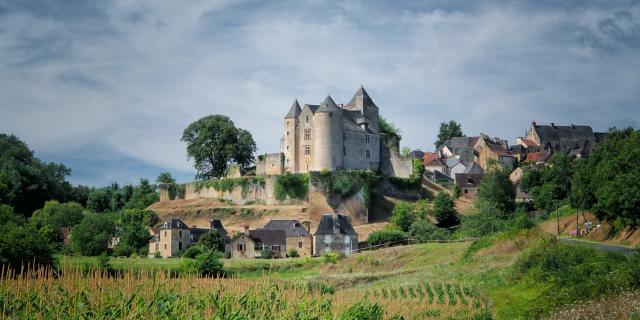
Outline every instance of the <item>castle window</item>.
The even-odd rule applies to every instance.
[[[164,247],[165,251],[167,249],[167,245],[165,242]]]
[[[370,143],[370,135],[365,135],[365,141],[366,143]]]
[[[288,146],[287,144],[286,149],[289,150],[289,145]]]
[[[286,135],[289,136],[289,131],[288,132],[287,130]]]
[[[343,153],[346,157],[346,148],[347,147],[343,146]]]
[[[286,121],[286,125],[289,125],[289,121]],[[287,133],[288,135],[288,132]]]
[[[179,242],[178,245],[178,250],[181,251],[182,249],[182,242]]]
[[[370,158],[371,157],[371,153],[369,149],[366,149],[365,152],[365,156],[366,158]]]
[[[155,251],[159,251],[159,245],[157,242],[155,245]]]
[[[310,120],[310,118],[311,117],[307,116],[305,118],[305,123],[307,123],[308,124]]]
[[[309,145],[305,145],[304,148],[304,154],[306,155],[310,155],[311,153],[311,147]]]
[[[303,242],[298,242],[298,247],[301,248],[303,247]]]
[[[182,235],[182,231],[179,231],[179,236],[181,239]]]
[[[310,140],[311,138],[311,130],[309,129],[305,129],[304,132],[304,140]]]

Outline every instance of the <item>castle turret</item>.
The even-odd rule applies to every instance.
[[[334,170],[342,166],[342,155],[343,143],[341,134],[342,116],[341,111],[329,95],[323,102],[314,115],[314,140],[315,158],[314,169],[320,171],[325,169]]]
[[[284,122],[285,126],[285,130],[282,147],[282,152],[284,155],[284,172],[298,172],[297,163],[296,159],[298,151],[298,138],[299,116],[301,112],[301,108],[296,98],[290,110],[285,117]]]
[[[359,111],[364,118],[369,120],[367,126],[374,132],[379,132],[379,127],[378,123],[379,115],[379,108],[375,104],[366,91],[362,85],[361,86],[349,102],[344,107],[345,109],[350,110]]]

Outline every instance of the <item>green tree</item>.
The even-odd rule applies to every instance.
[[[55,200],[51,200],[46,202],[43,208],[35,211],[30,219],[31,222],[39,229],[47,225],[56,230],[57,230],[63,227],[70,227],[80,223],[83,217],[83,209],[81,205],[75,202],[61,203]]]
[[[444,192],[440,192],[435,198],[433,202],[433,213],[438,222],[438,227],[450,227],[455,226],[459,224],[459,218],[457,212],[455,208],[455,204],[454,200],[448,193]]]
[[[221,277],[226,275],[226,272],[224,268],[223,262],[221,261],[222,255],[221,253],[214,250],[198,255],[196,259],[198,273],[202,276],[208,276]]]
[[[171,175],[169,172],[162,172],[156,179],[156,183],[159,185],[166,185],[168,193],[170,199],[175,199],[177,194],[177,185],[175,180]]]
[[[436,149],[440,148],[446,141],[452,138],[457,137],[463,137],[464,135],[461,125],[455,121],[452,120],[448,122],[441,122],[438,135],[435,145]]]
[[[115,225],[107,216],[100,214],[88,214],[83,219],[80,224],[72,227],[70,236],[72,245],[78,254],[90,256],[96,256],[106,251],[109,241],[115,232]]]
[[[145,209],[152,204],[159,201],[159,195],[157,191],[156,192],[157,186],[150,184],[149,179],[140,179],[140,183],[135,187],[133,188],[133,192],[130,200],[125,203],[124,208],[129,209]]]
[[[445,229],[439,228],[429,222],[425,220],[416,220],[411,226],[408,233],[411,239],[415,239],[420,241],[433,240],[448,240],[451,236],[450,232]]]
[[[236,128],[235,125],[228,117],[220,115],[211,115],[200,119],[192,123],[185,129],[181,140],[187,143],[187,157],[194,160],[194,164],[197,171],[197,178],[204,179],[218,178],[223,176],[229,165],[234,161],[244,168],[249,166],[255,160],[254,155],[256,149],[256,145],[251,135],[248,131]]]
[[[534,187],[531,191],[532,198],[536,209],[549,213],[555,210],[556,206],[560,204],[562,200],[559,195],[563,191],[561,187],[553,183],[547,183],[539,187]]]
[[[381,116],[379,118],[379,124],[380,132],[383,134],[394,136],[399,138],[401,133],[399,128],[395,126],[395,124],[394,123],[389,121],[385,118]]]
[[[478,201],[476,204],[475,211],[473,214],[466,217],[462,220],[461,226],[458,232],[467,237],[481,237],[502,231],[506,225],[504,212],[499,209],[492,203],[484,201]]]
[[[371,246],[382,244],[397,242],[403,241],[407,239],[406,234],[399,230],[378,230],[370,233],[367,239],[367,243]]]
[[[49,266],[53,266],[55,262],[52,256],[51,248],[48,244],[47,239],[40,234],[31,224],[25,224],[25,220],[21,216],[15,215],[12,208],[6,205],[0,205],[0,265],[6,268],[11,268],[16,271],[20,272],[21,268],[28,264],[32,267]]]
[[[215,250],[224,254],[225,250],[225,240],[223,236],[216,230],[212,230],[201,237],[197,243],[207,250]]]
[[[506,213],[512,212],[515,208],[515,189],[510,180],[508,172],[503,169],[492,169],[485,174],[479,186],[478,193],[478,199],[484,201],[491,203],[500,210]]]
[[[71,193],[71,185],[65,179],[72,171],[61,164],[43,162],[36,158],[26,144],[14,135],[0,134],[0,202],[12,206],[16,212],[25,216],[30,216],[33,211],[43,207],[45,201],[55,199],[63,202],[67,200]]]
[[[416,216],[413,212],[412,207],[409,203],[405,202],[400,202],[395,205],[392,211],[392,215],[390,219],[390,222],[404,232],[408,231],[413,222],[416,220]]]

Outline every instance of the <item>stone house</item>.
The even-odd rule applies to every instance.
[[[424,154],[423,159],[423,163],[425,167],[425,174],[432,174],[434,177],[436,171],[445,174],[447,173],[447,167],[445,163],[441,160],[438,153],[428,153],[430,152]]]
[[[439,153],[440,157],[445,159],[452,158],[460,158],[462,162],[469,162],[474,161],[474,157],[473,150],[476,144],[479,137],[454,137],[444,142],[443,145],[438,148],[437,152]]]
[[[256,258],[261,256],[261,251],[264,249],[268,249],[272,251],[275,258],[281,258],[286,256],[286,245],[287,239],[285,230],[274,230],[260,229],[250,230],[245,226],[245,232],[235,235],[232,239],[230,244],[231,250],[231,258]]]
[[[313,248],[313,238],[307,229],[297,220],[270,220],[262,229],[268,230],[285,230],[286,243],[285,250],[283,253],[285,257],[288,257],[289,251],[295,249],[300,257],[311,256]]]
[[[590,126],[576,125],[562,126],[558,126],[553,123],[549,125],[539,125],[533,121],[524,140],[528,140],[532,141],[539,146],[540,151],[546,151],[551,154],[558,153],[574,155],[579,158],[586,157],[595,149],[596,145],[606,137],[606,133],[600,133],[594,132]]]
[[[149,243],[149,257],[154,257],[157,252],[164,258],[176,256],[185,250],[191,245],[198,242],[200,237],[209,232],[215,230],[228,240],[228,235],[221,222],[217,219],[211,220],[208,228],[201,228],[195,227],[191,228],[181,220],[176,218],[172,218],[149,230],[152,237]],[[225,252],[229,249],[226,245]]]
[[[446,160],[447,172],[447,173],[451,178],[455,180],[456,174],[462,173],[466,170],[467,166],[462,162],[461,162],[459,158],[450,158]]]
[[[506,167],[511,171],[515,165],[515,160],[514,156],[510,154],[508,145],[506,140],[504,140],[497,138],[491,138],[487,135],[481,134],[476,143],[474,149],[477,155],[476,157],[476,161],[483,170],[487,170],[492,159],[501,165]]]
[[[329,252],[346,254],[347,256],[354,252],[357,252],[358,244],[358,235],[352,226],[350,221],[347,216],[335,213],[331,214],[324,214],[321,219],[317,229],[314,235],[314,255],[322,255]]]
[[[301,108],[296,99],[284,119],[285,129],[281,142],[281,149],[284,156],[284,171],[294,173],[314,171],[348,169],[353,170],[378,169],[380,165],[381,134],[379,128],[379,109],[375,104],[362,86],[347,104],[336,104],[329,95],[320,105],[306,104]]]
[[[484,174],[480,173],[458,173],[456,175],[455,182],[457,186],[461,188],[461,196],[472,198],[477,195],[479,185],[483,178]]]

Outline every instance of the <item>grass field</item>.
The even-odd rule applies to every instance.
[[[185,259],[112,258],[110,264],[117,270],[137,270],[137,276],[127,275],[117,279],[96,278],[85,280],[78,271],[97,266],[97,258],[58,256],[59,266],[70,274],[72,279],[64,280],[66,290],[84,290],[94,280],[107,287],[114,286],[121,281],[127,281],[127,290],[144,287],[144,296],[134,298],[147,303],[156,294],[164,299],[173,292],[180,297],[175,301],[181,310],[201,304],[217,290],[222,290],[225,295],[215,297],[229,303],[228,311],[239,310],[248,298],[254,306],[265,302],[253,294],[276,296],[286,311],[273,314],[279,317],[307,319],[290,315],[313,310],[324,315],[321,319],[339,318],[353,308],[362,311],[367,308],[379,309],[385,320],[399,314],[408,319],[488,319],[487,310],[498,319],[525,319],[531,307],[544,291],[544,287],[514,279],[513,263],[539,239],[550,236],[539,228],[519,232],[501,233],[474,243],[425,244],[393,247],[359,254],[331,263],[325,262],[323,258],[303,258],[270,260],[254,259],[224,260],[225,267],[233,275],[231,279],[200,279],[189,276],[170,279],[163,272],[151,277],[154,270],[178,270]],[[15,291],[9,280],[3,280],[3,301],[7,301],[7,297],[21,297],[26,291]],[[207,317],[219,311],[205,308],[197,310],[195,318]],[[148,292],[147,287],[152,286],[160,282],[156,293]],[[312,309],[324,304],[331,304],[331,309]],[[104,299],[112,299],[114,293],[104,292]],[[53,298],[45,296],[37,298],[46,301]],[[56,281],[48,280],[49,285],[54,285]],[[275,284],[276,289],[268,289]],[[164,317],[159,313],[154,315]]]

